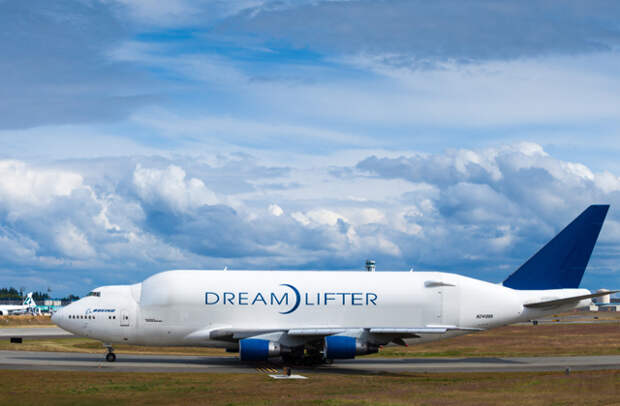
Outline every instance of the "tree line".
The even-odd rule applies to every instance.
[[[21,287],[19,290],[13,287],[7,288],[0,288],[0,300],[20,300],[24,299],[27,292]],[[50,298],[49,293],[46,292],[34,291],[32,296],[36,303]],[[59,299],[65,301],[74,301],[79,299],[79,296],[71,294],[69,296]]]

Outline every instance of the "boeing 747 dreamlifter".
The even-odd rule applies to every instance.
[[[156,346],[195,346],[218,347],[240,353],[241,361],[258,361],[280,356],[287,362],[326,362],[377,352],[381,346],[412,344],[441,339],[539,318],[546,315],[589,305],[592,298],[610,293],[594,293],[578,288],[609,207],[605,205],[593,205],[588,208],[531,258],[499,285],[455,274],[436,272],[235,271],[169,271],[156,274],[137,284],[99,287],[84,298],[67,306],[53,315],[52,321],[69,332],[103,341],[108,350],[106,359],[113,362],[116,358],[112,348],[115,343]]]

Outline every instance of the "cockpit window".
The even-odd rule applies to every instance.
[[[89,292],[88,296],[92,296],[99,297],[101,296],[101,292],[96,291],[93,291]]]

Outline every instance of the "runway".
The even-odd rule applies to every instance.
[[[55,326],[44,327],[40,326],[34,326],[32,327],[1,328],[0,329],[0,339],[3,339],[11,337],[21,337],[24,339],[41,339],[54,338],[73,337],[73,334]]]
[[[235,357],[222,357],[159,355],[127,354],[117,353],[117,361],[113,363],[104,362],[104,351],[98,354],[60,352],[0,351],[0,369],[63,370],[142,372],[209,372],[232,373],[254,373],[283,367],[277,363],[243,364]],[[606,356],[496,358],[489,357],[473,358],[359,358],[352,360],[337,360],[331,365],[324,365],[312,368],[300,367],[294,369],[303,372],[369,374],[380,373],[433,372],[506,372],[543,371],[586,370],[607,369],[620,369],[620,355]],[[72,337],[72,334],[57,327],[0,328],[0,339],[7,339],[11,337],[22,337],[26,340],[35,339]]]
[[[230,373],[255,373],[267,369],[282,368],[277,364],[243,364],[233,357],[176,356],[154,355],[117,354],[117,362],[110,363],[103,361],[104,353],[96,354],[52,352],[0,351],[0,369],[57,370],[82,371],[151,372],[207,372]],[[418,358],[403,359],[372,358],[336,361],[331,365],[324,365],[313,368],[293,368],[298,372],[358,374],[425,372],[514,372],[537,371],[564,371],[568,368],[575,370],[620,369],[620,356],[584,356],[582,357],[540,357],[518,358]]]

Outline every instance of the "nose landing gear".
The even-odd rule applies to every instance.
[[[116,360],[116,356],[114,352],[112,347],[106,345],[105,347],[107,348],[108,352],[105,357],[106,361],[109,362],[113,362]]]

